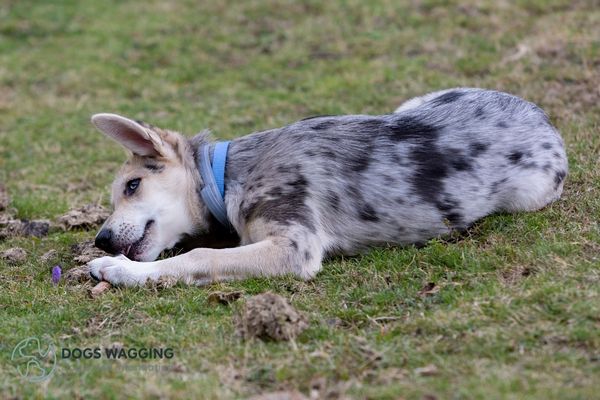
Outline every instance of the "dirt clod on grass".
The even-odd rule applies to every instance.
[[[109,211],[100,205],[96,204],[88,204],[86,205],[69,211],[65,214],[59,217],[57,221],[59,226],[66,230],[77,229],[92,229],[97,227],[103,223],[111,213]]]
[[[267,292],[249,298],[240,313],[238,313],[236,323],[237,332],[245,339],[255,338],[266,339],[271,339],[276,341],[291,340],[298,336],[308,325],[306,318],[291,306],[285,298],[273,293]]]
[[[86,264],[82,266],[76,267],[70,269],[66,271],[64,275],[64,279],[68,282],[73,283],[83,283],[91,281],[91,277],[89,274],[89,269]]]
[[[530,266],[523,266],[519,265],[517,266],[511,267],[501,272],[501,281],[506,285],[513,285],[517,284],[529,276],[534,275],[536,272],[534,268]]]
[[[0,240],[8,238],[22,236],[27,237],[31,236],[38,237],[43,237],[47,235],[50,227],[50,222],[45,220],[26,220],[14,219],[12,215],[15,210],[8,211],[8,207],[10,203],[10,198],[4,186],[0,184]]]
[[[10,202],[10,198],[4,185],[0,184],[0,211],[1,211],[5,210],[8,206]]]
[[[431,296],[439,292],[441,287],[437,285],[433,282],[428,282],[418,293],[419,296],[424,297]]]
[[[43,254],[40,258],[40,260],[44,263],[48,263],[58,257],[58,253],[57,250],[51,249]]]
[[[86,264],[90,261],[97,258],[110,255],[95,247],[93,240],[88,240],[72,245],[71,247],[71,251],[73,255],[73,261],[79,264],[84,264],[77,267],[72,268],[65,272],[64,277],[66,281],[72,284],[81,283],[87,283],[91,281],[91,278],[89,274],[89,269]]]
[[[156,284],[156,288],[160,290],[161,289],[168,289],[174,287],[178,282],[177,278],[170,276],[166,275],[168,276],[162,276],[157,280]]]
[[[22,263],[26,260],[27,256],[27,252],[23,249],[19,247],[15,247],[4,251],[0,253],[0,258],[4,260],[9,264],[14,265]]]
[[[295,391],[281,391],[265,393],[253,396],[247,400],[307,400],[310,399],[301,393],[301,392],[293,390]]]
[[[207,300],[210,304],[219,304],[228,305],[236,301],[242,296],[243,292],[239,291],[224,292],[222,291],[217,291],[209,293]]]
[[[430,364],[419,368],[414,369],[415,374],[422,376],[434,376],[438,374],[438,368],[434,364]]]
[[[43,220],[17,220],[9,219],[4,222],[2,228],[0,228],[0,239],[3,239],[11,237],[29,237],[31,236],[40,238],[47,235],[50,227],[49,221]]]
[[[3,211],[0,211],[0,227],[9,224],[13,219],[11,215]]]
[[[74,256],[73,260],[78,263],[85,264],[92,260],[100,257],[109,256],[109,254],[95,247],[93,240],[88,240],[78,243],[71,246],[71,250]]]

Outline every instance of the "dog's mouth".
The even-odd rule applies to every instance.
[[[154,220],[149,220],[146,224],[144,230],[143,235],[135,242],[128,246],[126,250],[124,255],[128,258],[132,260],[137,260],[140,256],[146,250],[148,243],[148,239],[150,230],[154,223]]]

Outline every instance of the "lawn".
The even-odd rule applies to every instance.
[[[283,125],[315,114],[388,113],[409,97],[456,85],[484,87],[512,92],[545,108],[565,139],[571,169],[562,199],[538,213],[491,216],[479,222],[461,237],[431,240],[425,247],[378,249],[363,256],[330,260],[315,279],[306,283],[289,277],[195,287],[117,289],[92,300],[83,286],[50,282],[51,266],[74,267],[70,249],[74,243],[94,237],[94,230],[61,231],[54,228],[44,239],[15,237],[0,241],[0,251],[19,245],[29,253],[25,262],[13,266],[0,260],[0,398],[242,398],[278,390],[296,390],[314,398],[428,399],[439,398],[508,398],[579,399],[597,397],[600,381],[600,5],[595,0],[469,1],[436,0],[178,1],[5,0],[0,3],[0,183],[6,185],[18,218],[54,220],[68,209],[93,202],[109,205],[109,185],[126,153],[93,129],[88,118],[96,112],[115,112],[190,135],[209,127],[216,138],[228,138]],[[132,347],[170,347],[175,357],[165,360],[58,359],[51,378],[36,384],[20,377],[10,357],[16,344],[31,335],[53,341],[57,348]],[[245,341],[235,334],[234,316],[246,297],[267,291],[281,294],[306,316],[311,326],[293,342]],[[215,305],[207,300],[211,292],[241,290],[244,298],[231,305]],[[58,259],[48,264],[39,258],[49,249],[58,250]]]

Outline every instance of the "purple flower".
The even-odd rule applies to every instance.
[[[57,265],[52,268],[52,278],[51,276],[52,281],[55,285],[58,284],[59,281],[61,277],[61,270],[60,266]]]

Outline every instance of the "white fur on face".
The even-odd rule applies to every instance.
[[[191,216],[188,211],[187,196],[188,191],[187,186],[189,181],[186,177],[183,169],[171,169],[167,168],[161,174],[166,175],[159,179],[147,179],[147,193],[141,199],[141,209],[149,209],[153,214],[155,228],[150,236],[152,244],[144,256],[144,261],[156,259],[161,251],[172,248],[181,238],[185,234],[192,234],[194,227]]]
[[[135,260],[144,261],[151,261],[156,259],[163,250],[171,248],[186,234],[192,234],[195,227],[189,208],[188,197],[190,181],[187,177],[185,169],[181,166],[168,162],[164,164],[164,168],[159,172],[151,172],[143,167],[143,160],[133,159],[129,164],[125,166],[113,184],[112,193],[112,200],[114,207],[114,211],[103,227],[112,231],[114,244],[117,250]],[[127,197],[124,193],[127,182],[136,178],[141,178],[139,186],[133,195]]]

